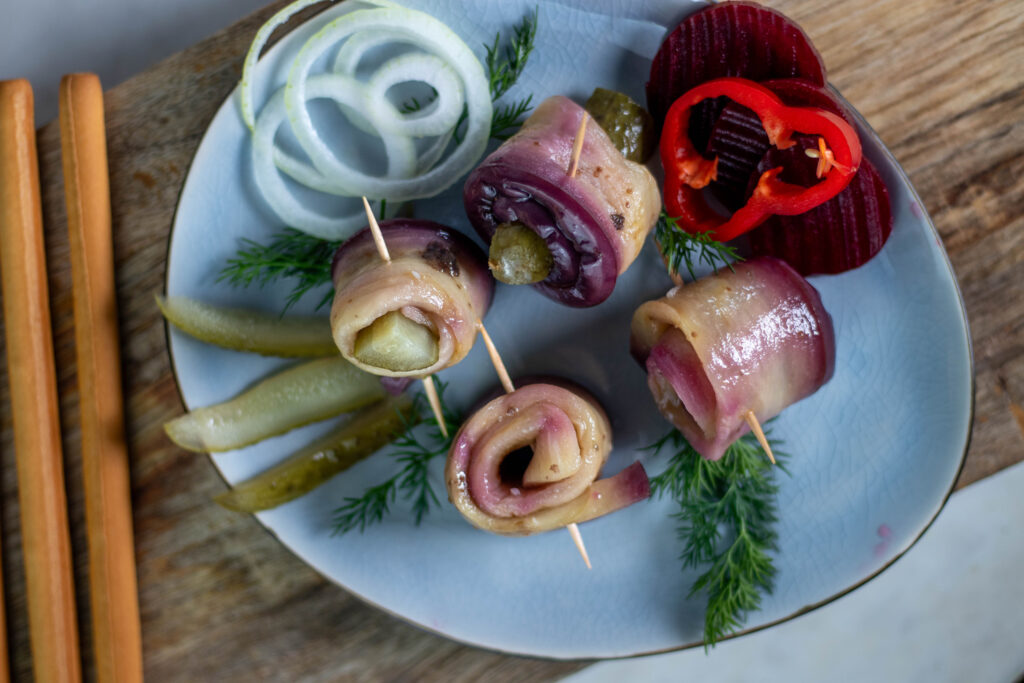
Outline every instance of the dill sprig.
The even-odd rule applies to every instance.
[[[308,291],[331,281],[331,265],[332,257],[340,242],[329,241],[309,235],[293,228],[286,228],[273,236],[268,244],[262,244],[247,238],[242,238],[240,250],[227,263],[220,273],[217,281],[226,281],[235,286],[263,286],[283,278],[294,278],[295,284],[287,299],[284,312],[299,301]],[[327,292],[318,304],[318,309],[330,302],[334,292]]]
[[[501,31],[497,32],[492,43],[483,45],[486,52],[485,65],[488,75],[491,98],[495,103],[512,88],[521,76],[534,49],[540,8],[535,8],[533,13],[524,17],[521,23],[513,27],[513,34],[503,52],[501,48]],[[504,140],[511,136],[511,132],[522,125],[524,117],[532,107],[532,94],[513,103],[496,106],[492,117],[491,138]],[[458,144],[462,139],[461,129],[469,112],[464,109],[455,127],[454,139]]]
[[[691,234],[679,227],[677,218],[670,217],[663,210],[655,227],[655,238],[670,274],[680,274],[680,269],[684,264],[692,280],[697,278],[695,271],[698,264],[703,263],[717,271],[720,266],[732,269],[732,261],[743,261],[735,249],[713,239],[710,231],[701,233]]]
[[[419,524],[432,507],[441,505],[429,476],[429,465],[435,458],[444,456],[450,449],[457,425],[461,423],[461,415],[444,407],[443,397],[447,384],[439,380],[435,380],[449,437],[443,435],[424,394],[420,391],[414,399],[411,417],[402,416],[404,431],[394,442],[395,450],[390,454],[401,467],[395,474],[379,484],[369,487],[360,497],[346,497],[343,504],[333,512],[334,534],[343,534],[358,528],[361,533],[367,526],[381,522],[400,493],[403,500],[410,501],[415,523]]]
[[[509,139],[523,124],[525,115],[532,107],[532,95],[528,95],[525,99],[520,100],[508,105],[502,105],[495,108],[492,120],[491,133],[492,138],[503,141]]]
[[[692,586],[688,598],[703,591],[708,597],[704,629],[705,648],[712,647],[718,641],[741,627],[749,613],[760,608],[762,594],[771,592],[776,571],[770,553],[777,549],[777,486],[772,466],[752,434],[745,435],[731,445],[719,461],[710,461],[703,459],[678,431],[674,429],[649,448],[657,454],[664,449],[672,453],[667,469],[651,480],[652,495],[667,496],[677,503],[679,509],[673,515],[678,522],[677,532],[684,546],[680,557],[685,568],[708,567]],[[768,438],[779,463],[787,456],[778,449],[781,442]]]
[[[539,6],[531,15],[527,15],[520,24],[513,28],[513,35],[504,52],[504,60],[501,60],[500,48],[501,34],[497,33],[492,44],[484,46],[487,54],[485,62],[489,77],[490,91],[493,100],[497,100],[512,88],[523,72],[529,57],[535,46],[539,12]]]

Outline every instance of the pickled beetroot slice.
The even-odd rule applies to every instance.
[[[717,181],[709,185],[710,191],[725,208],[734,211],[745,204],[753,187],[749,183],[757,165],[771,145],[756,113],[735,103],[729,102],[721,111],[711,130],[706,146],[708,158],[719,157]],[[827,87],[818,85],[805,79],[774,79],[762,83],[779,96],[787,105],[815,107],[837,114],[851,124],[853,119],[846,107]]]
[[[840,273],[858,267],[869,260],[882,249],[892,230],[892,216],[888,192],[882,179],[872,164],[865,158],[847,188],[830,200],[806,213],[793,216],[773,216],[747,235],[753,254],[775,256],[787,262],[803,275]],[[770,149],[758,165],[756,173],[780,166],[785,169],[780,177],[785,181],[806,186],[819,182],[815,172],[817,161],[806,156],[803,149],[815,147],[815,138],[801,135],[796,146],[786,150]],[[756,185],[756,177],[750,182]]]
[[[707,148],[709,158],[718,157],[717,178],[709,186],[713,195],[730,211],[735,211],[747,202],[748,195],[748,183],[756,167],[771,146],[767,135],[759,118],[753,111],[731,101],[723,110],[713,126]]]
[[[749,2],[723,2],[690,15],[669,34],[661,46],[652,63],[650,78],[646,88],[648,108],[660,127],[672,103],[680,96],[700,83],[719,77],[732,76],[761,81],[777,78],[802,77],[820,85],[826,82],[825,68],[820,56],[808,37],[798,25],[780,13]]]

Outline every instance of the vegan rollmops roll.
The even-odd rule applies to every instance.
[[[642,304],[634,314],[631,329],[631,352],[648,372],[648,383],[659,409],[705,459],[718,460],[726,448],[749,429],[744,415],[750,410],[762,424],[793,403],[812,394],[832,377],[835,360],[835,340],[832,322],[817,291],[789,265],[775,258],[761,257],[669,291],[665,297]]]
[[[334,257],[332,272],[335,294],[331,312],[331,326],[334,340],[344,357],[367,372],[388,377],[420,377],[432,374],[457,363],[468,353],[475,339],[477,322],[486,313],[493,295],[494,283],[481,250],[463,235],[430,220],[394,219],[380,222],[380,227],[392,260],[386,264],[379,256],[369,228],[364,229],[339,247]]]
[[[495,277],[510,284],[532,284],[549,298],[570,306],[585,307],[599,304],[611,294],[618,276],[634,261],[660,212],[661,202],[657,183],[646,167],[625,158],[602,128],[592,121],[586,128],[577,173],[571,178],[568,173],[575,138],[585,109],[564,96],[555,96],[544,101],[516,133],[471,173],[464,187],[464,202],[469,219],[481,237],[491,245],[489,263]]]
[[[597,479],[612,449],[611,426],[603,409],[591,395],[572,383],[556,380],[527,384],[488,402],[468,419],[457,435],[448,456],[445,478],[450,500],[469,522],[480,529],[503,535],[527,535],[583,522],[615,511],[650,496],[649,481],[641,463],[634,463],[611,478]]]

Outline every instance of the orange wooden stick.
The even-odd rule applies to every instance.
[[[143,681],[141,634],[134,553],[128,448],[125,439],[110,200],[102,90],[98,77],[92,74],[72,74],[61,79],[59,116],[70,245],[82,443],[82,462],[89,561],[92,632],[97,678],[100,683],[129,683]]]
[[[589,114],[584,110],[574,141],[574,143],[568,175],[571,178],[576,176],[585,136],[585,133],[589,118]]]
[[[35,681],[70,683],[82,680],[64,479],[55,369],[44,246],[32,90],[26,80],[0,81],[0,267],[18,485],[30,640]]]
[[[752,410],[746,412],[745,418],[772,464],[775,465],[776,463],[773,453],[760,424]]]

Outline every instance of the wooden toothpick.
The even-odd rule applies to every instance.
[[[367,199],[364,195],[362,198],[367,216],[371,232],[379,254],[382,260],[386,263],[391,263],[391,258],[380,228]]]
[[[481,335],[499,379],[506,393],[511,393],[515,391],[515,387],[499,354],[491,338],[482,322],[478,320],[477,328]],[[567,528],[574,542],[588,569],[592,569],[592,565],[580,532],[576,523],[570,523]]]
[[[442,434],[447,439],[448,431],[433,377],[429,375],[421,379],[430,406]],[[386,263],[391,263],[391,258],[379,225],[367,199],[364,195],[363,201],[372,235],[381,259]]]
[[[430,406],[439,426],[442,435],[446,438],[448,437],[448,430],[444,419],[441,405],[434,381],[432,376],[428,375],[422,379],[423,386]]]
[[[477,321],[477,327],[480,332],[494,368],[504,389],[508,393],[513,393],[515,389],[505,366],[491,338],[483,324],[482,321]]]
[[[584,111],[575,137],[570,166],[568,170],[568,176],[571,178],[575,177],[577,173],[579,160],[581,155],[587,125],[589,118],[589,114]]]
[[[771,447],[767,440],[760,424],[753,411],[747,411],[745,418],[747,422],[772,464],[775,465],[776,463]]]

